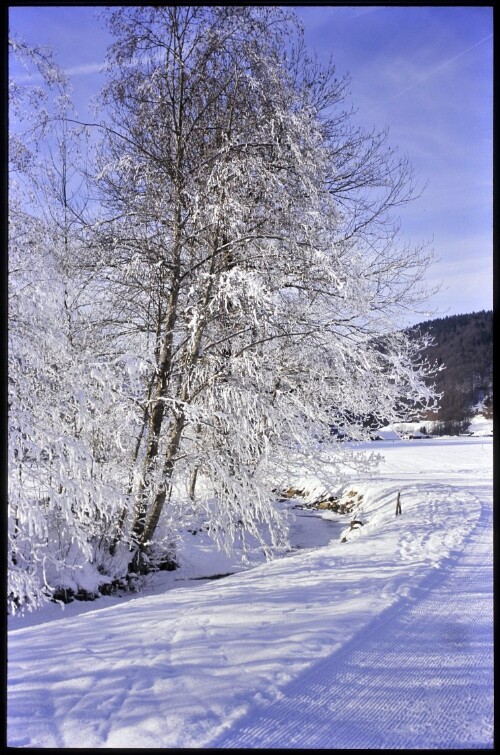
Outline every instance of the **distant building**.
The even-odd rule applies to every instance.
[[[382,428],[371,433],[371,439],[381,441],[394,441],[402,439],[398,432],[391,428]]]

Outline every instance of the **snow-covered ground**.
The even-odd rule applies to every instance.
[[[294,501],[284,504],[295,519],[292,534],[296,550],[284,558],[239,572],[242,563],[214,554],[193,535],[199,561],[189,561],[187,547],[182,570],[158,575],[143,596],[108,597],[92,603],[71,603],[62,611],[56,604],[30,616],[10,619],[8,643],[8,744],[13,747],[150,748],[154,747],[355,748],[489,748],[493,747],[492,437],[466,437],[379,442],[369,447],[386,455],[377,475],[352,478],[344,490],[360,503],[350,516],[292,508]],[[223,579],[199,581],[193,576],[210,576],[235,571]],[[401,493],[402,516],[395,517],[397,491]],[[289,485],[309,484],[299,477]],[[351,530],[352,518],[364,523]]]

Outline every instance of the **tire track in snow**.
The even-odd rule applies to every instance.
[[[461,544],[459,552],[451,554],[437,571],[433,569],[410,599],[400,601],[372,623],[370,628],[339,651],[321,661],[287,686],[279,700],[265,707],[255,707],[230,730],[209,745],[220,748],[305,748],[310,749],[493,748],[493,679],[492,522],[491,505],[483,503],[479,522]]]

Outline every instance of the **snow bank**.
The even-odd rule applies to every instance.
[[[493,435],[493,420],[485,418],[483,414],[478,414],[472,418],[468,430],[469,433],[475,436],[489,436]]]

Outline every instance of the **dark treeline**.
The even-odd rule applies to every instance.
[[[424,357],[445,367],[435,377],[436,389],[443,394],[438,412],[429,413],[427,418],[437,420],[436,433],[441,434],[464,432],[477,405],[482,404],[484,414],[491,419],[493,408],[493,314],[491,310],[439,318],[418,325],[411,330],[432,335],[435,344],[423,352]]]

